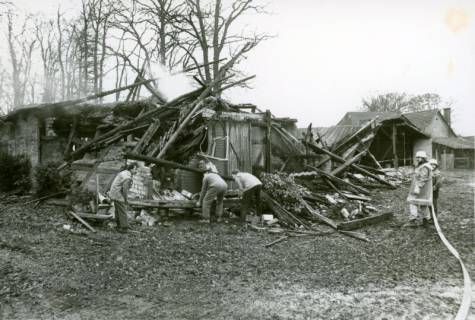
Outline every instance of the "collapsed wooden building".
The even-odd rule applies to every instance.
[[[269,111],[259,112],[256,106],[248,104],[235,105],[222,99],[210,96],[202,100],[199,111],[195,110],[188,123],[182,129],[175,139],[173,146],[160,154],[166,144],[188,115],[199,92],[195,92],[182,97],[176,107],[161,107],[153,97],[145,100],[99,104],[85,103],[78,105],[67,105],[50,104],[19,109],[3,118],[0,127],[1,134],[0,147],[3,151],[12,154],[27,154],[33,165],[50,162],[68,161],[75,170],[79,179],[84,178],[88,172],[94,171],[87,181],[90,189],[94,190],[94,181],[100,180],[100,191],[104,192],[113,176],[124,163],[124,157],[126,153],[170,161],[190,167],[196,167],[197,155],[203,155],[215,164],[221,174],[229,176],[234,168],[250,172],[270,171],[272,166],[278,166],[284,161],[278,156],[289,152],[288,143],[282,141],[284,136],[296,131],[296,120],[288,118],[276,118]],[[200,186],[200,175],[190,170],[181,170],[178,182],[182,188],[196,193]],[[134,121],[133,125],[123,125]],[[138,122],[136,117],[143,117]]]
[[[206,158],[215,165],[220,175],[231,181],[230,191],[236,188],[229,176],[234,169],[251,172],[263,178],[264,192],[263,200],[279,220],[279,224],[293,230],[300,228],[315,230],[315,222],[322,222],[334,229],[353,228],[354,226],[340,225],[327,216],[335,213],[346,221],[359,218],[370,219],[378,209],[370,205],[370,188],[395,188],[399,182],[387,176],[371,153],[370,144],[375,137],[376,129],[386,125],[372,121],[343,139],[336,146],[330,146],[309,128],[300,139],[295,119],[274,117],[269,110],[263,112],[251,104],[234,104],[222,99],[213,90],[215,83],[200,86],[196,89],[167,102],[152,87],[149,99],[100,104],[89,102],[121,90],[131,89],[150,80],[80,99],[22,108],[2,118],[0,125],[1,136],[0,149],[11,154],[27,154],[34,166],[54,161],[62,163],[57,169],[72,168],[74,178],[71,192],[90,190],[97,200],[109,189],[112,179],[128,160],[142,161],[144,165],[134,177],[131,190],[135,200],[129,202],[135,209],[146,208],[162,209],[177,208],[192,211],[196,205],[191,196],[200,190],[202,173],[197,167],[198,158]],[[392,127],[401,125],[412,133],[419,134],[415,129],[395,119]],[[275,199],[277,193],[287,188],[283,193],[286,199]],[[367,241],[363,234],[347,234]],[[84,214],[84,218],[97,218],[100,216]],[[363,162],[368,156],[370,163]],[[382,218],[377,215],[375,221]]]
[[[366,164],[374,164],[378,167],[390,167],[397,168],[400,166],[408,166],[412,164],[413,155],[419,146],[421,141],[424,141],[430,137],[420,130],[409,121],[404,115],[388,113],[363,113],[370,116],[360,120],[361,125],[342,120],[338,125],[330,127],[322,127],[314,128],[314,135],[320,138],[322,142],[332,150],[338,151],[343,147],[342,143],[350,137],[355,141],[362,138],[362,143],[368,148],[368,152],[362,160]]]
[[[379,125],[371,142],[370,151],[383,167],[411,166],[413,160],[413,156],[417,150],[424,150],[429,156],[436,159],[442,169],[468,169],[474,167],[474,156],[475,144],[471,141],[458,136],[451,127],[451,108],[446,108],[441,111],[437,109],[400,114],[391,112],[349,112],[333,127],[314,128],[315,135],[320,135],[325,142],[330,145],[336,144],[347,136],[357,131],[370,121],[374,121]]]

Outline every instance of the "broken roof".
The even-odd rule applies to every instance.
[[[360,126],[364,124],[364,123],[377,117],[378,122],[393,118],[396,118],[400,116],[400,114],[393,112],[371,112],[363,111],[361,112],[347,112],[343,118],[337,123],[338,126],[347,125]]]

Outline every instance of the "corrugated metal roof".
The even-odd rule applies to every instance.
[[[442,145],[447,146],[453,149],[475,149],[475,143],[466,139],[461,138],[457,137],[440,137],[438,138],[433,138],[433,142]]]
[[[326,145],[331,149],[334,145],[353,134],[361,128],[360,126],[356,126],[346,125],[342,126],[336,125],[338,126],[324,127],[320,127],[312,128],[313,133],[315,138],[317,138],[317,133],[318,133]]]
[[[400,114],[392,112],[372,112],[364,111],[362,112],[347,112],[337,125],[345,125],[362,126],[366,122],[371,120],[377,117],[377,121],[378,123],[382,121],[400,117]]]

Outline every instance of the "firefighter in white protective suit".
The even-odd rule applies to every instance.
[[[421,225],[420,220],[422,217],[422,225],[427,225],[431,218],[431,210],[433,193],[432,178],[432,169],[428,161],[427,155],[425,151],[418,151],[415,156],[415,169],[407,199],[409,206],[410,218],[409,225],[413,226],[417,226]]]

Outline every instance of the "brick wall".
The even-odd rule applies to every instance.
[[[14,119],[4,124],[0,128],[0,148],[10,154],[13,155],[25,154],[29,156],[32,166],[36,166],[40,161],[40,143],[39,120],[33,114],[23,114],[25,115],[20,115]]]

